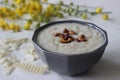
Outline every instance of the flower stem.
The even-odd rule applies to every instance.
[[[77,12],[78,14],[78,12],[91,14],[91,13],[95,13],[95,12],[83,10],[77,9],[76,13]],[[72,8],[75,7],[76,7],[76,5],[72,5],[73,7],[71,7],[71,6],[67,4],[62,4],[64,5],[60,5],[66,7],[70,9],[76,10],[76,8]],[[98,8],[96,7],[91,7],[83,5],[77,5],[79,7],[87,9],[89,8],[94,9]],[[50,4],[55,5],[59,5],[57,2],[56,4],[54,3],[44,2],[40,1],[40,3],[49,5]],[[104,11],[106,12],[101,12],[101,14],[111,14],[111,12],[109,11]],[[96,12],[96,14],[97,14],[97,13]]]

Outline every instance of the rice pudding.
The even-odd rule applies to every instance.
[[[77,23],[64,23],[62,24],[55,24],[48,27],[39,32],[39,34],[37,40],[39,45],[45,49],[49,51],[55,52],[63,54],[80,54],[92,51],[98,48],[105,42],[104,38],[100,32],[98,30],[94,29],[91,27]],[[74,34],[69,34],[68,37],[69,35],[72,39],[71,41],[67,42],[61,42],[61,38],[62,40],[63,38],[62,39],[60,35],[59,37],[55,36],[57,33],[62,34],[64,35],[62,36],[66,36],[64,34],[64,30],[67,29],[69,31],[73,31]],[[81,35],[84,38],[83,41],[79,41],[79,37],[81,40]]]

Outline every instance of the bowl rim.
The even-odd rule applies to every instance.
[[[35,43],[45,54],[47,52],[48,53],[61,56],[72,56],[83,55],[93,53],[102,48],[102,47],[106,47],[108,43],[108,39],[107,32],[103,29],[92,23],[83,21],[75,20],[63,20],[61,21],[57,21],[51,22],[42,26],[39,28],[38,28],[34,31],[32,39],[33,43]],[[51,51],[45,49],[39,44],[38,44],[37,40],[37,36],[41,30],[48,27],[52,25],[59,24],[61,23],[76,23],[88,26],[93,28],[97,30],[103,35],[104,39],[104,43],[99,47],[98,48],[91,51],[78,54],[65,54]]]

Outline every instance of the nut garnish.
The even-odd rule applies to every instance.
[[[71,35],[76,35],[77,33],[72,30],[70,30],[69,33]]]
[[[65,38],[60,38],[60,42],[63,43],[68,43],[67,40],[63,39]]]
[[[75,41],[80,42],[81,42],[79,39],[75,38],[74,39]]]
[[[69,30],[65,28],[63,31],[63,33],[65,36],[69,36]]]
[[[69,30],[65,28],[63,32],[64,33],[69,33]]]
[[[61,33],[57,33],[56,32],[55,37],[59,37],[62,38],[65,36]]]
[[[85,35],[80,35],[79,40],[83,42],[86,42],[87,41]]]
[[[86,42],[87,41],[85,35],[80,35],[80,37],[79,38],[75,38],[70,35],[76,35],[77,33],[72,30],[69,30],[65,28],[63,31],[63,33],[57,33],[56,32],[55,37],[60,37],[60,42],[63,43],[69,43],[73,41],[82,42]]]
[[[68,37],[67,39],[61,38],[60,37],[60,42],[63,43],[69,43],[73,41],[75,39],[72,37]]]
[[[71,42],[75,39],[73,37],[69,36],[67,40],[69,42]]]

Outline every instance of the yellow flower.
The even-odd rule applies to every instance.
[[[22,16],[23,14],[22,10],[19,8],[18,7],[15,11],[17,15],[18,13],[18,16]]]
[[[105,14],[102,15],[104,16],[102,16],[104,20],[108,20],[109,19],[109,15]]]
[[[84,19],[87,19],[87,14],[84,13],[80,16]]]
[[[4,30],[9,30],[9,26],[8,23],[7,23],[3,20],[0,21],[1,25],[0,23],[0,27]],[[4,23],[1,23],[2,21]]]
[[[13,31],[15,32],[19,32],[20,30],[20,26],[18,25],[16,25]]]
[[[35,8],[35,7],[36,6],[30,6],[28,11],[31,16],[34,12]]]
[[[51,17],[53,15],[54,9],[53,11],[54,6],[53,5],[49,5],[47,8],[46,12],[45,13],[46,17]]]
[[[9,11],[8,10],[6,7],[3,7],[2,9],[2,13],[3,12],[5,13]]]
[[[36,6],[33,4],[31,4],[30,7],[31,10],[36,10]]]
[[[20,26],[19,25],[15,25],[15,23],[13,22],[9,25],[9,29],[15,32],[19,32],[20,30]]]
[[[6,8],[8,7],[3,7],[1,8],[0,9],[0,18],[4,18],[15,19],[16,18],[16,14],[14,10],[10,9]]]
[[[21,0],[17,0],[16,3],[16,4],[20,4],[21,2]]]
[[[0,27],[4,25],[6,22],[4,20],[0,20]]]
[[[48,1],[49,0],[44,0],[42,1],[46,3]]]
[[[54,7],[57,9],[55,10],[60,10],[61,8],[62,7],[58,5]]]
[[[0,13],[0,18],[4,18],[5,17],[3,13]]]
[[[5,25],[3,25],[1,26],[2,30],[5,30]]]
[[[27,11],[29,15],[32,15],[33,14],[33,10],[30,8],[29,7],[28,11]]]
[[[42,9],[42,5],[41,4],[37,4],[36,7],[36,9],[40,11],[41,13]]]
[[[18,17],[16,15],[14,11],[11,16],[12,19],[17,19]]]
[[[26,13],[27,11],[26,12],[26,7],[22,7],[22,11],[20,12]]]
[[[4,30],[9,30],[9,26],[8,23],[5,23],[4,26]]]
[[[42,12],[42,5],[41,4],[37,2],[34,2],[30,4],[28,8],[28,13],[31,15],[36,15],[36,16]]]
[[[32,20],[28,20],[27,22],[30,26],[32,24]]]
[[[31,2],[40,2],[40,0],[28,0]]]
[[[30,28],[31,24],[27,23],[24,25],[24,29],[26,30],[30,30]]]
[[[10,24],[9,27],[10,30],[14,30],[15,28],[15,23],[14,22]]]
[[[4,0],[5,3],[8,3],[8,0]]]
[[[14,0],[12,1],[19,5],[20,4],[24,3],[26,1],[22,0]]]
[[[6,18],[12,19],[16,19],[16,13],[13,11],[8,11],[10,12],[6,13]]]
[[[18,8],[22,11],[20,12],[26,13],[27,11],[28,4],[25,3],[21,4],[22,5]]]
[[[97,13],[101,13],[102,12],[102,8],[98,7],[99,8],[96,8],[95,12]]]

